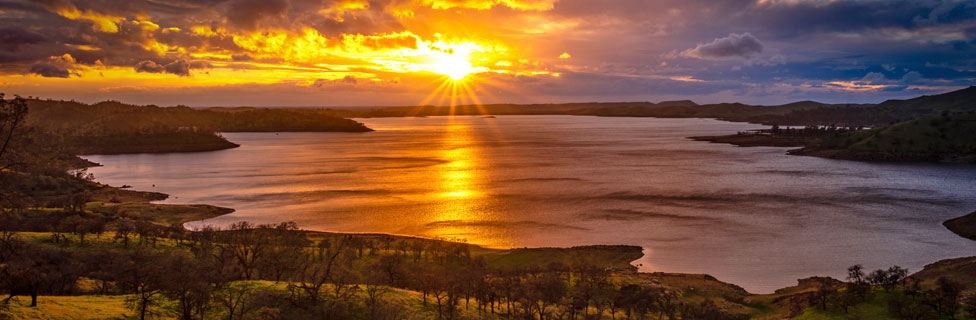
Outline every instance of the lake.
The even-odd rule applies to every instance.
[[[85,156],[105,166],[89,169],[103,183],[171,194],[166,203],[201,203],[235,208],[235,213],[187,226],[226,225],[243,220],[258,223],[293,221],[305,229],[341,232],[371,232],[457,239],[496,248],[617,244],[642,245],[646,256],[636,262],[642,271],[705,273],[760,294],[794,284],[796,279],[820,274],[843,278],[849,265],[862,264],[868,269],[883,268],[896,264],[917,272],[924,264],[945,258],[976,255],[976,242],[958,237],[941,226],[942,221],[976,210],[976,165],[867,163],[785,155],[786,148],[746,148],[688,140],[689,136],[730,134],[763,126],[702,119],[615,118],[563,116],[499,116],[359,119],[377,131],[366,133],[229,133],[223,135],[242,147],[216,152]]]

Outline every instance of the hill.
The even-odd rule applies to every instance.
[[[41,100],[33,99],[27,101],[29,110],[25,123],[50,140],[59,140],[69,152],[77,154],[112,153],[173,152],[207,151],[237,147],[216,133],[221,132],[272,132],[276,131],[327,132],[363,132],[372,131],[361,123],[314,110],[249,108],[228,112],[221,110],[200,110],[182,106],[173,107],[139,106],[110,101],[90,105],[69,101]]]
[[[942,115],[958,115],[976,111],[976,86],[964,89],[937,95],[919,97],[906,100],[889,100],[879,104],[828,104],[812,101],[802,101],[779,105],[763,106],[738,103],[723,103],[700,105],[689,100],[650,102],[580,103],[552,104],[505,104],[445,106],[388,107],[365,109],[329,109],[332,115],[349,118],[463,115],[583,115],[613,117],[705,118],[712,118],[729,121],[798,126],[806,126],[879,127],[899,122]]]
[[[878,161],[927,161],[969,163],[976,163],[976,113],[961,115],[945,115],[903,122],[877,129],[850,132],[820,140],[820,142],[792,152],[792,154],[825,156],[829,158]]]
[[[805,108],[776,116],[756,118],[754,122],[787,125],[813,125],[862,126],[877,127],[906,121],[943,115],[958,115],[976,112],[976,86],[971,86],[967,88],[938,95],[924,96],[906,100],[889,100],[876,105],[826,105],[813,108]]]

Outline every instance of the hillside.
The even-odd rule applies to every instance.
[[[198,110],[183,106],[164,108],[153,106],[138,106],[109,101],[90,105],[68,101],[42,100],[28,100],[29,113],[26,118],[26,124],[47,140],[59,141],[70,153],[81,154],[107,153],[186,152],[217,150],[231,148],[238,146],[215,133],[220,132],[272,132],[276,131],[313,132],[363,132],[372,131],[361,123],[312,110],[282,109],[261,109],[253,108],[229,112],[218,110]]]
[[[110,101],[89,105],[76,102],[28,99],[29,112],[26,124],[39,129],[59,133],[63,132],[86,135],[100,135],[123,132],[202,131],[227,132],[310,131],[321,132],[363,132],[371,130],[358,122],[329,115],[313,110],[289,109],[272,109],[250,108],[233,112],[223,112],[218,109],[212,110],[206,109],[200,110],[182,106],[173,107],[139,106]]]
[[[381,107],[366,109],[326,109],[321,111],[335,116],[352,118],[462,115],[581,115],[615,117],[703,118],[712,118],[729,121],[798,126],[812,126],[878,127],[904,121],[937,116],[943,114],[956,115],[976,111],[976,86],[937,95],[919,97],[906,100],[889,100],[879,104],[828,104],[812,101],[802,101],[779,105],[762,106],[737,103],[723,103],[700,105],[689,100],[650,102],[578,103],[552,104],[504,104],[445,106],[419,106]]]
[[[943,162],[976,163],[976,113],[961,115],[946,115],[903,122],[877,129],[856,131],[822,140],[818,143],[790,153],[802,155],[812,155],[843,159],[882,161],[932,161]]]
[[[933,117],[945,114],[950,115],[968,114],[976,111],[976,85],[964,89],[937,95],[919,97],[906,100],[889,100],[876,105],[827,105],[814,108],[808,108],[797,110],[778,116],[757,118],[755,122],[786,125],[811,125],[863,126],[876,127],[917,119]]]

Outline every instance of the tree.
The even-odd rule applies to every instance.
[[[827,310],[827,303],[829,302],[831,295],[836,292],[836,290],[831,283],[832,279],[825,277],[817,277],[818,286],[817,290],[814,294],[814,299],[820,306],[822,310]]]
[[[28,112],[28,107],[25,99],[15,95],[15,99],[4,100],[4,94],[0,92],[0,138],[3,141],[0,147],[0,160],[2,160],[7,151],[16,129],[22,124],[25,119]],[[10,164],[0,167],[0,170],[8,168]]]
[[[337,266],[351,259],[350,254],[345,246],[345,241],[340,239],[332,244],[320,261],[313,261],[313,259],[307,259],[302,263],[297,272],[295,282],[289,284],[289,288],[297,300],[302,300],[306,301],[311,305],[316,304],[323,295],[323,287],[328,283],[333,281],[336,277],[334,273]]]
[[[267,226],[260,226],[256,228],[248,222],[244,221],[231,225],[230,229],[224,232],[220,233],[221,239],[219,246],[220,250],[225,252],[232,256],[241,268],[243,276],[245,280],[250,280],[254,278],[258,265],[268,252],[269,243],[268,238]]]
[[[370,268],[367,272],[364,282],[366,297],[366,306],[370,314],[370,319],[376,320],[381,318],[383,311],[381,307],[381,298],[389,291],[388,287],[382,285],[385,281],[389,281],[385,273],[376,268]]]
[[[37,296],[43,292],[61,294],[69,293],[74,287],[79,277],[80,268],[74,256],[67,250],[41,245],[37,245],[17,240],[13,240],[11,244],[13,252],[0,267],[0,288],[5,288],[9,295],[3,302],[7,304],[12,297],[19,295],[29,295],[31,299],[31,307],[37,306]]]
[[[130,235],[135,229],[135,223],[130,219],[125,218],[120,220],[116,223],[115,228],[116,233],[115,235],[115,239],[122,239],[124,247],[128,248]]]
[[[529,292],[536,304],[536,308],[539,320],[543,320],[547,312],[546,310],[548,306],[559,303],[567,293],[568,289],[564,281],[556,274],[550,273],[546,273],[538,276],[533,277],[528,280],[527,288]]]
[[[961,284],[957,282],[944,277],[939,277],[936,282],[936,287],[926,292],[926,295],[930,302],[929,302],[940,315],[953,318],[959,307],[959,299],[963,288]]]
[[[869,283],[865,279],[865,274],[862,267],[859,263],[858,265],[854,265],[848,268],[848,275],[847,277],[848,281],[847,290],[844,299],[842,299],[843,303],[847,304],[849,297],[846,297],[846,294],[852,294],[861,300],[865,299],[870,292],[871,288]],[[846,306],[845,311],[846,313]]]
[[[304,232],[298,231],[297,225],[292,222],[287,222],[278,225],[271,229],[265,231],[270,233],[268,240],[270,244],[267,249],[267,253],[265,258],[258,261],[259,263],[258,268],[264,277],[272,279],[277,282],[296,272],[298,267],[306,257],[304,249],[310,243]]]
[[[861,297],[858,292],[852,291],[850,289],[838,292],[832,296],[833,304],[841,308],[845,312],[843,313],[848,313],[849,309],[854,306],[858,303]]]
[[[162,263],[166,258],[159,253],[140,247],[128,251],[117,258],[113,266],[115,281],[124,291],[134,293],[125,300],[128,306],[138,312],[140,320],[144,320],[159,302],[160,294],[166,280],[163,276],[165,267]]]
[[[196,259],[186,254],[177,253],[163,257],[159,263],[163,265],[160,286],[161,292],[167,297],[177,302],[173,306],[180,320],[192,320],[194,313],[202,314],[211,307],[210,301],[212,300],[213,288],[211,284],[211,279],[216,273],[212,266],[201,259]]]
[[[678,300],[680,298],[680,294],[673,290],[665,290],[658,296],[656,302],[657,308],[662,314],[667,315],[668,319],[673,320],[677,320],[677,314],[680,303]]]
[[[227,309],[227,320],[243,319],[244,315],[250,313],[253,309],[252,301],[253,292],[257,286],[251,282],[234,282],[221,287],[214,291],[214,299]]]
[[[396,286],[399,282],[401,275],[405,274],[404,266],[405,262],[403,256],[393,254],[395,255],[385,255],[380,257],[373,267],[383,273],[386,279],[386,283],[391,286]]]

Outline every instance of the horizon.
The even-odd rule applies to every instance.
[[[950,91],[976,83],[976,4],[966,1],[896,2],[881,1],[761,0],[678,2],[548,0],[388,1],[226,0],[203,5],[182,1],[11,1],[0,5],[0,37],[6,42],[0,49],[0,83],[8,93],[92,102],[114,100],[135,104],[213,106],[328,106],[363,107],[470,104],[515,104],[689,100],[702,104],[737,102],[753,105],[774,105],[807,100],[829,103],[874,103]]]
[[[700,105],[725,104],[743,104],[755,106],[773,107],[795,103],[810,102],[831,105],[874,105],[889,101],[909,100],[916,98],[953,92],[971,88],[976,85],[970,85],[948,90],[901,98],[891,98],[873,102],[828,102],[813,100],[798,100],[775,104],[750,104],[737,101],[728,101],[701,103],[693,99],[685,99],[650,101],[593,101],[563,102],[515,103],[501,102],[495,103],[473,104],[455,104],[454,107],[475,106],[508,105],[524,106],[543,105],[595,104],[611,104],[644,103],[657,104],[688,101]],[[295,108],[322,109],[341,109],[394,108],[429,107],[451,107],[451,104],[402,105],[281,105],[184,105],[180,104],[174,105],[140,104],[111,99],[92,101],[79,101],[75,99],[61,99],[45,97],[30,96],[30,99],[54,101],[68,101],[91,105],[106,102],[117,102],[125,104],[143,106],[173,107],[184,106],[197,109],[214,108]]]

